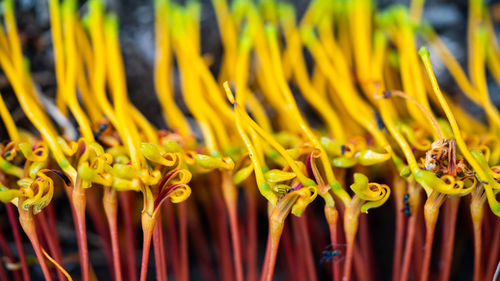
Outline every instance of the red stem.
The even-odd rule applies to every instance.
[[[359,218],[360,220],[360,228],[359,230],[360,238],[359,242],[360,244],[358,248],[360,248],[360,255],[364,263],[360,264],[361,268],[360,272],[361,276],[360,280],[364,280],[369,281],[373,279],[372,277],[375,276],[373,264],[373,257],[371,249],[371,243],[369,233],[369,229],[368,218],[367,214],[361,214]]]
[[[219,193],[213,193],[213,197],[215,202],[215,214],[219,214],[218,218],[215,222],[216,226],[216,234],[218,238],[219,245],[218,249],[220,254],[220,259],[222,276],[222,280],[229,281],[234,280],[234,275],[232,263],[231,258],[231,248],[228,235],[228,230],[226,224],[227,219],[226,218],[224,210],[224,204],[222,199]]]
[[[153,218],[151,218],[148,214],[144,213],[142,216],[143,239],[142,254],[141,266],[140,277],[140,281],[146,281],[147,279],[148,266],[149,262],[150,247],[154,224]]]
[[[19,228],[18,222],[13,205],[9,204],[5,204],[6,209],[10,226],[13,234],[15,243],[21,266],[23,278],[24,281],[30,281],[31,279],[27,263],[22,240]]]
[[[482,252],[481,248],[482,242],[482,229],[481,231],[482,220],[478,222],[474,220],[473,219],[474,237],[474,275],[473,280],[476,281],[480,281],[481,279],[481,272]]]
[[[393,186],[394,202],[396,218],[395,239],[394,244],[392,281],[398,281],[400,277],[401,271],[401,264],[403,252],[404,231],[405,225],[405,215],[401,210],[405,207],[403,202],[404,198],[404,191],[405,189],[404,180],[394,180]]]
[[[403,260],[400,277],[399,281],[407,281],[409,273],[410,266],[413,254],[414,244],[416,233],[417,223],[419,219],[420,210],[420,206],[415,206],[412,211],[411,216],[408,220],[408,226],[406,236],[406,240]],[[421,196],[418,192],[415,196]]]
[[[24,231],[28,237],[32,245],[43,273],[44,277],[46,281],[52,281],[52,277],[45,261],[45,258],[42,252],[37,235],[36,230],[34,218],[32,212],[32,208],[27,211],[20,208],[19,211],[19,220]]]
[[[296,275],[297,279],[301,281],[307,280],[307,276],[308,274],[307,269],[307,265],[305,259],[305,254],[303,246],[302,248],[303,242],[303,238],[300,232],[301,232],[299,225],[298,218],[293,216],[291,219],[292,232],[291,230],[292,242],[295,245],[301,245],[294,248],[295,263],[303,265],[304,266],[295,266],[291,273]]]
[[[133,222],[133,217],[135,213],[132,211],[133,205],[131,201],[133,198],[128,190],[124,192],[119,192],[120,207],[122,207],[124,230],[125,245],[124,249],[127,254],[125,256],[126,268],[129,281],[137,281],[136,268],[136,234],[135,230],[136,228]]]
[[[442,264],[439,275],[439,281],[445,281],[449,280],[451,268],[453,252],[454,244],[455,230],[460,199],[459,197],[450,197],[447,201],[446,205],[445,220],[445,226],[443,230],[441,256],[440,261]]]
[[[229,222],[231,235],[231,239],[233,251],[233,259],[236,277],[235,281],[243,281],[243,277],[242,258],[241,251],[240,236],[238,226],[239,225],[238,221],[236,204],[237,196],[237,187],[233,184],[232,179],[232,174],[228,172],[223,172],[222,177],[222,192],[229,218]]]
[[[114,276],[116,281],[121,281],[123,280],[121,268],[120,255],[119,237],[118,232],[117,211],[118,207],[117,198],[117,194],[115,190],[110,187],[105,187],[103,199],[103,205],[105,213],[108,223],[109,231],[111,239],[111,245],[113,264],[114,272]]]
[[[60,249],[60,245],[56,243],[53,236],[53,232],[58,232],[51,229],[43,211],[36,217],[37,218],[42,230],[43,235],[48,244],[50,252],[55,261],[60,265],[63,266],[62,259],[62,254]],[[61,280],[61,281],[66,279],[63,273],[59,270],[57,270],[57,275],[59,280]]]
[[[353,256],[353,262],[356,275],[358,281],[366,281],[369,279],[367,267],[365,266],[366,262],[366,258],[363,257],[362,252],[360,249],[361,247],[358,242],[357,244],[355,241]]]
[[[157,217],[153,232],[153,244],[155,261],[155,265],[156,275],[157,281],[167,281],[166,269],[165,271],[166,265],[163,254],[164,250],[162,243],[162,224],[161,213],[158,213],[158,217]]]
[[[339,244],[338,231],[338,212],[334,207],[330,207],[326,206],[324,210],[326,219],[327,220],[330,234],[330,238],[332,246],[335,245]],[[332,262],[332,279],[333,281],[337,281],[341,279],[340,264],[340,262]]]
[[[168,248],[172,253],[172,270],[176,280],[178,280],[180,276],[180,272],[179,259],[178,237],[176,229],[177,229],[175,220],[174,209],[174,204],[167,202],[166,203],[163,209],[167,222],[167,238]]]
[[[179,222],[180,234],[179,232],[180,240],[180,249],[181,271],[181,276],[180,281],[189,281],[189,275],[188,252],[188,247],[187,224],[187,213],[186,202],[182,202],[178,204],[179,206]]]
[[[3,253],[11,263],[15,263],[15,259],[13,254],[9,247],[8,243],[3,233],[0,228],[0,249],[1,247]],[[12,272],[16,281],[21,281],[21,275],[19,271],[17,270],[12,271]],[[1,264],[2,264],[2,270],[6,270],[5,269],[2,262]],[[0,280],[8,280],[7,277],[6,277],[5,278]],[[7,274],[5,271],[6,276],[7,276]]]
[[[294,253],[293,248],[293,240],[291,236],[289,227],[285,226],[282,237],[281,245],[280,250],[282,251],[281,258],[283,258],[285,262],[287,267],[285,271],[286,275],[288,278],[287,280],[295,281],[306,280],[303,272],[303,266],[296,266],[300,259],[299,253]]]
[[[270,230],[270,235],[267,246],[269,250],[266,250],[267,255],[266,259],[265,264],[267,264],[267,268],[260,277],[260,281],[272,281],[276,262],[276,257],[277,255],[280,238],[283,231],[283,223],[281,222],[275,221],[271,219],[269,228]]]
[[[247,214],[247,241],[246,245],[247,253],[247,281],[256,281],[258,268],[257,259],[257,208],[256,195],[253,186],[250,186],[244,190],[246,190]]]
[[[95,204],[95,202],[99,202],[101,198],[97,196],[99,196],[98,190],[93,189],[89,189],[87,192],[87,202],[86,209],[94,227],[99,237],[103,247],[103,250],[109,270],[111,273],[114,280],[115,278],[116,271],[114,270],[113,253],[111,242],[111,239],[109,234],[106,216],[104,215],[100,204]]]
[[[190,235],[192,235],[191,240],[193,244],[194,248],[194,252],[197,253],[196,257],[198,261],[203,278],[204,281],[213,281],[217,280],[213,265],[211,260],[210,251],[206,237],[200,222],[199,213],[196,204],[189,204],[190,215],[188,220],[190,229],[189,230]]]
[[[494,215],[494,220],[496,221],[492,239],[493,239],[489,248],[490,252],[488,259],[487,271],[486,272],[487,276],[485,280],[492,280],[498,263],[498,257],[500,253],[499,249],[500,247],[500,235],[498,235],[500,232],[500,220],[495,216]]]
[[[72,195],[72,201],[74,208],[76,217],[75,218],[76,229],[78,245],[80,257],[80,261],[82,276],[82,281],[90,281],[90,272],[89,257],[87,243],[87,237],[85,216],[86,198],[85,190],[81,186],[79,183],[76,183],[73,190]]]
[[[305,263],[307,271],[308,281],[316,281],[317,279],[315,269],[314,260],[312,254],[312,250],[311,246],[310,239],[307,227],[307,214],[305,213],[302,218],[297,217],[296,221],[298,222],[299,228],[299,233],[301,237],[304,255]]]
[[[351,201],[346,209],[344,216],[344,230],[346,238],[347,246],[347,251],[345,260],[342,281],[351,281],[351,273],[354,251],[355,243],[355,239],[358,228],[360,209],[362,202],[356,195]]]

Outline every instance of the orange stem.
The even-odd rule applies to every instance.
[[[119,192],[120,205],[122,208],[124,227],[125,248],[126,256],[125,254],[126,268],[129,281],[137,281],[136,268],[136,243],[135,245],[136,237],[135,226],[133,220],[134,213],[132,210],[133,205],[131,201],[131,193],[127,191]]]
[[[48,267],[45,261],[45,258],[41,250],[41,249],[36,231],[35,223],[34,221],[34,217],[32,213],[32,208],[26,211],[19,207],[19,220],[22,227],[24,231],[28,237],[32,245],[43,273],[44,277],[46,281],[53,281]]]
[[[445,218],[445,226],[443,231],[442,240],[442,245],[440,262],[443,264],[440,271],[438,280],[443,281],[449,280],[451,268],[453,252],[454,244],[455,230],[460,199],[459,197],[452,197],[447,200]]]
[[[106,217],[108,221],[110,237],[111,237],[111,244],[113,261],[114,275],[116,281],[123,281],[122,275],[120,258],[119,241],[118,229],[117,214],[118,203],[117,202],[117,195],[115,190],[109,187],[105,187],[103,199],[103,204]]]
[[[267,247],[268,247],[267,254],[268,254],[266,258],[265,264],[267,264],[267,270],[262,272],[264,273],[260,276],[260,281],[272,281],[276,262],[276,258],[278,250],[279,243],[283,229],[283,223],[272,219],[270,221],[270,234]]]
[[[147,275],[149,262],[149,258],[151,242],[155,221],[148,213],[144,212],[141,219],[143,232],[143,238],[142,255],[140,275],[140,281],[147,281]]]
[[[153,244],[155,261],[155,265],[156,275],[157,281],[166,281],[167,279],[166,264],[164,258],[165,258],[163,254],[165,249],[164,249],[162,240],[162,226],[161,213],[158,213],[158,217],[157,217],[153,232]]]
[[[180,235],[179,233],[180,239],[180,249],[181,271],[181,276],[180,281],[189,281],[189,275],[188,252],[188,247],[187,224],[187,213],[186,202],[181,202],[183,203],[179,203],[179,221]]]
[[[247,281],[256,281],[258,272],[257,257],[257,208],[256,195],[253,186],[246,188],[247,214],[247,241],[246,245],[247,253]]]
[[[330,235],[331,245],[335,245],[339,244],[338,231],[338,211],[334,208],[336,207],[331,207],[325,206],[324,210],[326,219],[328,224]],[[333,281],[340,280],[341,278],[340,266],[340,262],[332,262],[332,279]]]
[[[481,248],[482,242],[482,236],[481,238],[482,232],[481,226],[482,224],[482,220],[480,221],[473,220],[474,236],[474,275],[473,280],[476,281],[480,281],[481,279],[481,272],[482,252]]]
[[[303,243],[303,250],[308,279],[306,280],[312,281],[316,281],[317,279],[312,251],[310,239],[307,227],[307,214],[303,214],[303,217],[297,217],[296,220],[299,226],[299,235],[301,235],[301,239]]]
[[[87,243],[87,237],[85,215],[86,197],[85,190],[77,183],[74,187],[72,194],[72,201],[76,217],[75,218],[76,229],[80,260],[82,276],[82,281],[90,281],[90,272],[89,257]]]

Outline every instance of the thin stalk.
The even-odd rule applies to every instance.
[[[404,198],[405,181],[396,177],[392,188],[395,202],[394,202],[396,218],[395,239],[394,244],[392,281],[398,281],[400,277],[401,269],[401,264],[403,252],[404,231],[405,225],[405,215],[401,210],[405,207],[403,202]]]
[[[482,280],[481,277],[482,273],[481,269],[482,257],[482,248],[481,250],[482,242],[482,227],[484,215],[484,200],[482,200],[477,196],[473,196],[471,203],[471,211],[470,209],[473,224],[474,236],[474,271],[473,280],[478,281]]]
[[[282,244],[281,249],[282,251],[282,255],[280,255],[285,261],[287,268],[285,271],[289,280],[293,281],[297,281],[306,280],[304,276],[303,270],[303,266],[297,266],[300,256],[294,253],[293,248],[293,240],[291,237],[289,227],[285,227],[282,237]]]
[[[125,251],[127,254],[125,258],[128,278],[129,281],[137,281],[136,270],[136,255],[135,251],[136,247],[135,244],[136,238],[135,227],[133,221],[132,202],[131,204],[130,192],[120,192],[119,196],[120,204],[122,210],[124,225]]]
[[[155,220],[148,213],[144,212],[141,219],[143,232],[143,237],[142,256],[140,274],[140,281],[147,281],[147,276],[149,260],[150,249],[153,231],[155,224]]]
[[[171,261],[172,268],[173,274],[178,281],[180,275],[179,270],[179,262],[178,255],[179,257],[178,240],[178,235],[176,229],[177,229],[175,221],[174,206],[170,203],[166,202],[163,207],[165,216],[167,221],[167,236],[168,248],[171,252],[173,257]]]
[[[53,236],[53,232],[57,232],[55,230],[51,229],[48,223],[44,212],[42,212],[37,216],[38,222],[42,230],[43,238],[44,236],[48,244],[49,249],[54,259],[59,265],[63,266],[62,261],[62,255],[60,247],[60,245],[56,243]],[[57,270],[57,276],[59,280],[65,280],[65,277],[63,273],[59,270]]]
[[[443,232],[442,241],[441,256],[440,261],[442,265],[440,271],[438,280],[443,281],[449,280],[452,262],[453,250],[454,246],[455,230],[457,218],[460,199],[459,197],[450,197],[447,201],[446,205],[447,209],[445,224],[446,226]]]
[[[81,182],[77,182],[74,187],[72,194],[72,202],[76,216],[75,219],[76,228],[78,245],[80,258],[80,262],[82,277],[82,281],[90,281],[90,274],[89,256],[87,244],[87,237],[85,216],[86,196],[85,191],[81,185]]]
[[[224,203],[221,197],[218,193],[213,193],[213,196],[215,204],[215,214],[224,214],[219,216],[215,223],[215,229],[217,237],[219,244],[218,248],[219,250],[221,269],[222,280],[229,281],[234,280],[234,275],[233,268],[231,260],[230,245],[226,223],[227,219],[224,213]]]
[[[296,276],[299,281],[307,280],[309,274],[307,268],[306,254],[302,246],[304,242],[301,233],[299,225],[299,221],[295,217],[291,217],[291,227],[292,231],[288,231],[288,234],[292,236],[290,240],[292,240],[293,245],[297,245],[295,246],[292,251],[294,253],[295,263],[304,266],[296,266],[291,268],[291,274],[297,275]],[[284,239],[284,235],[289,227],[285,227],[283,234]]]
[[[345,212],[344,225],[344,229],[346,237],[347,247],[346,257],[345,260],[342,281],[351,281],[351,275],[354,252],[355,243],[355,237],[358,229],[360,209],[362,200],[355,196],[349,204]]]
[[[325,205],[325,206],[324,210],[326,219],[328,224],[330,235],[330,240],[332,245],[336,245],[339,244],[338,231],[338,213],[337,209],[334,208],[336,207],[330,207]],[[333,281],[338,280],[340,280],[341,276],[340,267],[340,262],[332,262],[332,279]]]
[[[369,276],[366,264],[367,264],[366,259],[362,254],[362,250],[361,249],[362,247],[359,242],[355,242],[353,255],[353,259],[354,269],[356,274],[356,278],[352,278],[361,281],[368,281],[370,277]]]
[[[298,221],[299,229],[299,235],[301,235],[302,244],[303,248],[305,263],[306,268],[308,277],[307,280],[312,281],[318,280],[316,275],[314,262],[309,234],[308,230],[307,221],[307,214],[303,214],[303,217],[297,217],[295,221]]]
[[[365,280],[369,281],[373,279],[372,276],[375,276],[375,273],[373,271],[373,258],[370,238],[369,233],[369,229],[368,218],[367,214],[360,214],[360,230],[359,228],[360,235],[360,243],[359,247],[361,251],[360,252],[363,258],[363,263],[361,264],[363,268],[361,271],[363,278],[358,278],[361,280]]]
[[[500,233],[500,220],[495,216],[494,215],[495,222],[496,220],[495,227],[493,233],[493,240],[489,248],[490,249],[490,253],[488,259],[488,263],[486,272],[487,276],[486,275],[486,280],[493,280],[493,278],[498,262],[498,258],[500,251],[500,235],[497,234]]]
[[[222,185],[221,183],[223,197],[224,199],[228,214],[233,252],[233,259],[235,270],[236,277],[235,281],[243,281],[243,272],[242,261],[241,248],[240,237],[238,228],[237,205],[237,188],[232,181],[232,174],[229,172],[223,172],[222,177]]]
[[[114,275],[116,281],[123,281],[122,274],[120,258],[119,241],[118,229],[117,212],[118,206],[117,193],[113,188],[109,187],[105,187],[103,198],[103,204],[105,213],[108,223],[109,227],[109,231],[111,239],[111,244],[113,261]]]
[[[260,281],[272,281],[276,262],[276,257],[277,255],[279,242],[282,234],[284,225],[282,221],[274,220],[271,216],[270,223],[270,234],[267,246],[267,263],[265,260],[265,264],[267,264],[267,268],[260,277]]]
[[[188,246],[187,223],[187,211],[186,202],[178,203],[179,211],[179,223],[180,249],[181,271],[180,270],[181,275],[179,281],[189,281],[189,271],[188,250]]]
[[[161,213],[158,213],[158,217],[157,217],[153,232],[153,245],[154,251],[155,265],[156,275],[157,281],[166,281],[167,279],[166,265],[165,261],[163,244],[162,239],[162,224]]]
[[[15,214],[14,207],[10,204],[5,204],[6,209],[11,230],[13,234],[15,243],[21,266],[23,278],[24,281],[30,281],[31,279],[25,253],[17,219]]]
[[[246,186],[245,192],[246,196],[247,209],[247,241],[246,245],[247,253],[247,270],[246,281],[257,281],[257,266],[257,247],[258,249],[257,240],[257,206],[255,190],[252,186]]]
[[[26,211],[19,207],[19,221],[24,231],[28,237],[32,245],[46,281],[53,281],[48,267],[45,261],[45,258],[42,252],[36,231],[35,223],[33,214],[31,209]]]
[[[411,261],[413,255],[414,243],[416,235],[417,222],[418,222],[420,214],[420,193],[417,186],[415,186],[415,183],[410,183],[409,188],[410,200],[413,200],[410,202],[414,202],[414,207],[410,209],[412,214],[408,220],[408,226],[407,230],[403,261],[401,271],[400,277],[399,281],[407,281],[409,273]]]
[[[442,204],[445,197],[443,194],[433,191],[427,200],[424,207],[424,215],[426,228],[425,245],[425,250],[421,272],[420,281],[427,281],[429,276],[432,253],[433,242],[435,230],[435,226],[438,218],[439,213],[439,209]]]
[[[3,280],[8,280],[8,278],[6,270],[3,263],[0,263],[0,279]],[[21,280],[17,278],[20,277],[17,271],[14,271],[14,275],[15,274],[17,273],[17,277],[16,278],[15,276],[16,280]]]
[[[99,237],[102,244],[104,254],[110,271],[114,280],[115,276],[115,272],[113,269],[113,255],[111,243],[106,220],[106,216],[104,215],[100,204],[96,204],[93,202],[97,202],[101,199],[97,189],[91,189],[87,191],[87,199],[86,210]]]
[[[0,246],[4,256],[6,256],[9,262],[14,263],[15,263],[14,255],[13,254],[9,247],[8,243],[2,231],[0,229]],[[20,272],[16,270],[12,272],[14,277],[14,281],[21,281],[22,279]],[[0,279],[3,280],[8,280],[7,277],[6,277],[5,278],[0,275],[0,277],[5,279]],[[6,270],[5,269],[2,263],[2,270]],[[5,271],[5,277],[8,274]]]
[[[217,280],[214,268],[215,268],[212,263],[210,253],[209,244],[207,241],[207,236],[204,232],[200,221],[199,212],[197,208],[196,204],[189,204],[189,210],[190,210],[188,222],[189,222],[189,232],[191,236],[191,241],[193,241],[194,250],[197,254],[196,257],[198,261],[200,268],[201,273],[204,281],[213,281]]]

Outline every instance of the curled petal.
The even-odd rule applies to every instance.
[[[179,155],[176,153],[165,152],[161,146],[151,143],[141,143],[141,150],[145,158],[152,162],[168,167],[172,167],[172,166],[176,165],[179,160]]]
[[[48,204],[52,198],[54,190],[54,183],[52,179],[40,172],[40,176],[34,181],[32,183],[29,187],[30,190],[33,191],[33,195],[28,197],[21,201],[20,207],[24,210],[28,210],[32,207],[35,214],[39,213],[44,207],[48,205]],[[27,191],[25,194],[28,195]]]
[[[382,194],[382,196],[379,200],[375,201],[368,201],[362,205],[360,211],[367,214],[369,209],[376,208],[384,204],[388,199],[390,195],[390,189],[387,185],[383,184],[381,185],[377,185],[378,192]]]
[[[446,175],[439,179],[433,172],[418,169],[413,173],[416,181],[425,189],[428,196],[433,189],[441,193],[451,195],[461,195],[466,194],[472,191],[472,188],[468,187],[464,188],[464,183],[460,181],[456,181],[453,176]]]
[[[185,200],[189,197],[191,193],[191,189],[187,184],[183,183],[179,183],[177,184],[171,185],[167,188],[163,190],[159,193],[157,198],[154,202],[154,212],[156,212],[157,211],[159,206],[163,203],[165,199],[170,197],[171,202],[176,203],[177,203],[181,202]]]
[[[157,170],[142,169],[138,171],[137,174],[141,180],[145,185],[154,185],[158,183],[160,181],[161,177],[161,172]]]
[[[326,184],[325,183],[318,168],[316,164],[315,159],[320,157],[321,151],[316,149],[309,154],[307,159],[306,160],[306,168],[309,178],[313,178],[321,191],[323,193],[327,192],[330,187]]]
[[[363,200],[368,201],[377,201],[385,196],[384,191],[379,184],[375,183],[369,183],[368,178],[364,175],[360,173],[354,173],[354,183],[349,187],[355,192],[357,196]]]
[[[308,205],[316,198],[317,194],[317,189],[318,188],[310,186],[312,187],[307,187],[299,189],[292,192],[296,192],[300,195],[299,196],[292,208],[291,212],[295,215],[300,217],[301,215],[305,210]]]
[[[159,193],[160,194],[165,190],[166,190],[168,185],[169,186],[179,184],[186,184],[190,181],[192,176],[190,172],[188,170],[184,169],[177,169],[168,173],[162,180],[158,185]]]
[[[31,144],[25,142],[19,143],[19,147],[25,158],[30,161],[35,162],[42,162],[46,160],[48,156],[48,149],[46,145],[42,142],[40,142],[34,147],[33,148]]]

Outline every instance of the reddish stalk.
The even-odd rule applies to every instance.
[[[180,275],[179,268],[179,260],[178,237],[176,229],[177,229],[175,219],[174,211],[172,203],[165,202],[163,209],[167,222],[167,236],[168,248],[172,253],[172,258],[171,262],[173,274],[178,281]]]
[[[346,256],[345,260],[342,281],[351,281],[351,276],[352,266],[354,251],[355,243],[355,237],[358,229],[361,201],[356,195],[351,201],[348,206],[345,212],[344,227],[344,231],[346,236],[347,248]]]
[[[115,190],[110,187],[105,187],[104,190],[103,201],[103,205],[105,213],[108,223],[109,231],[111,239],[111,245],[113,261],[114,275],[116,281],[123,281],[122,275],[120,258],[119,241],[118,229],[117,214],[118,205],[117,200],[117,194]]]
[[[147,279],[148,266],[149,262],[149,258],[151,242],[153,231],[155,224],[155,220],[148,213],[144,212],[141,219],[143,232],[143,238],[142,255],[140,275],[140,281],[146,281]]]
[[[179,232],[180,240],[180,251],[181,269],[180,281],[189,281],[189,275],[188,252],[188,247],[187,224],[187,211],[186,202],[182,202],[178,204],[179,208],[179,222],[180,234]]]
[[[360,280],[364,280],[368,281],[372,280],[372,276],[375,276],[375,273],[373,271],[373,257],[371,249],[371,243],[369,233],[368,217],[367,214],[361,214],[359,220],[360,218],[360,227],[359,231],[360,235],[360,244],[359,246],[360,254],[362,257],[363,263],[360,264],[361,268],[360,272],[362,276],[361,276]]]
[[[298,219],[297,217],[292,217],[290,223],[292,231],[289,231],[289,227],[285,227],[283,235],[288,231],[288,236],[293,236],[289,239],[292,240],[293,245],[297,245],[295,246],[292,251],[295,254],[293,255],[295,259],[294,263],[304,265],[299,267],[295,266],[291,268],[291,274],[296,275],[297,279],[301,281],[307,280],[308,276],[306,260],[304,248],[302,246],[304,242],[302,237]]]
[[[81,182],[77,182],[74,187],[72,194],[72,201],[74,209],[75,219],[77,237],[80,259],[80,263],[83,281],[90,281],[90,270],[89,257],[87,243],[87,237],[85,216],[86,198],[85,190],[81,187]]]
[[[218,193],[213,193],[213,195],[215,206],[215,214],[221,214],[215,222],[215,229],[219,244],[218,248],[220,255],[221,272],[222,276],[222,280],[228,281],[232,281],[234,279],[234,275],[232,263],[231,252],[230,248],[231,248],[228,236],[228,231],[226,225],[226,221],[227,221],[224,210],[224,205],[223,201],[221,197]],[[212,209],[211,213],[214,211]]]
[[[15,263],[14,255],[13,254],[9,247],[8,243],[2,231],[0,229],[0,247],[3,253],[11,263]],[[14,280],[18,281],[22,281],[21,276],[19,270],[15,270],[13,271],[12,271],[14,278]],[[0,277],[5,279],[0,279],[1,280],[8,280],[7,277],[4,278],[5,277],[0,276]],[[4,266],[3,268],[3,263],[0,263],[2,266],[1,265],[2,270],[5,270]],[[5,272],[6,276],[7,276],[7,273]]]
[[[236,207],[237,195],[237,188],[232,181],[232,174],[226,171],[222,173],[222,184],[221,184],[224,201],[228,212],[231,237],[233,252],[233,259],[236,277],[235,281],[243,281],[243,274],[242,261],[241,248],[240,237],[238,228],[237,205]]]
[[[21,235],[18,224],[18,220],[17,220],[13,205],[9,204],[5,204],[6,209],[10,226],[13,234],[15,243],[21,266],[23,278],[24,281],[31,281],[29,270],[27,263],[22,241]]]
[[[325,205],[324,211],[325,215],[329,228],[331,244],[335,245],[339,244],[338,235],[337,228],[338,230],[338,212],[335,207],[329,207]],[[340,262],[332,262],[332,280],[340,280],[341,276],[340,267]]]
[[[257,281],[257,275],[258,268],[257,259],[257,206],[255,190],[253,186],[246,186],[245,192],[246,196],[247,208],[247,241],[246,245],[247,253],[247,270],[246,281]]]
[[[293,240],[290,234],[289,227],[285,227],[282,237],[281,247],[282,253],[281,257],[286,264],[286,268],[285,272],[289,280],[293,281],[297,281],[306,280],[305,275],[304,277],[303,267],[296,265],[299,261],[300,255],[294,253],[293,248]]]
[[[299,230],[299,234],[301,237],[302,243],[305,262],[307,273],[308,279],[306,280],[313,281],[317,281],[317,276],[315,270],[314,260],[312,255],[312,251],[310,239],[307,227],[307,214],[304,214],[303,217],[297,217],[295,222],[298,222]]]
[[[106,261],[113,278],[114,279],[116,273],[114,269],[113,255],[111,242],[108,229],[106,216],[104,215],[100,204],[96,204],[93,202],[97,202],[101,199],[97,189],[88,189],[87,192],[87,200],[86,210],[99,237],[102,244],[103,251],[105,255]]]
[[[481,200],[479,196],[473,196],[471,202],[470,210],[473,224],[474,234],[474,274],[473,280],[478,281],[482,280],[481,277],[481,273],[482,253],[481,249],[482,241],[482,224],[484,216],[484,200]]]
[[[364,256],[363,258],[361,247],[359,242],[357,243],[355,242],[354,250],[353,255],[353,259],[354,267],[356,275],[356,280],[361,281],[368,281],[370,277],[369,278],[367,267],[365,266],[366,262],[366,258]]]
[[[453,252],[454,244],[455,230],[460,199],[459,197],[450,197],[447,201],[446,205],[445,218],[445,226],[443,231],[442,240],[442,244],[440,261],[442,265],[440,269],[439,278],[438,280],[443,281],[449,280],[451,268]]]
[[[434,236],[435,228],[439,213],[439,209],[445,199],[445,195],[437,192],[433,191],[429,196],[425,204],[424,209],[424,215],[426,228],[425,245],[425,250],[421,272],[420,281],[427,281],[429,276]]]
[[[493,235],[493,239],[489,248],[490,249],[490,253],[488,258],[488,262],[486,274],[487,274],[486,279],[487,280],[493,280],[494,275],[498,262],[498,258],[500,251],[499,252],[500,244],[500,235],[497,234],[500,233],[500,221],[495,215],[494,217],[495,221],[496,221],[494,230]]]
[[[395,240],[394,244],[392,281],[398,281],[400,277],[401,269],[401,264],[403,252],[404,231],[405,225],[405,215],[402,211],[404,207],[404,203],[405,181],[399,177],[395,177],[392,190],[394,195],[394,202],[396,218],[395,225]]]
[[[28,211],[19,208],[19,221],[24,231],[28,237],[32,245],[46,281],[53,281],[48,267],[45,261],[45,258],[42,252],[36,231],[35,222],[31,207]]]
[[[283,231],[284,222],[276,220],[271,217],[270,221],[269,232],[270,234],[267,246],[266,253],[266,259],[265,264],[267,264],[267,268],[260,277],[260,281],[272,281],[276,262],[276,259],[280,238]]]
[[[136,268],[136,252],[135,254],[136,245],[135,243],[136,239],[135,226],[133,222],[133,212],[132,210],[133,204],[131,203],[130,192],[125,191],[119,193],[120,206],[122,207],[123,218],[124,226],[125,250],[127,254],[125,258],[126,266],[127,273],[129,281],[137,281]]]
[[[3,280],[8,280],[8,276],[5,268],[3,263],[0,263],[0,279]],[[16,278],[16,280],[20,280],[18,279]],[[16,273],[16,271],[13,272]],[[18,277],[20,277],[19,274]]]
[[[62,259],[62,255],[60,247],[60,245],[56,243],[53,236],[53,232],[58,232],[51,229],[47,220],[44,212],[41,212],[36,218],[42,230],[43,235],[45,239],[47,242],[50,252],[54,259],[59,265],[63,266]],[[59,280],[65,280],[65,276],[64,275],[60,270],[56,270],[57,276]]]
[[[211,259],[209,247],[208,248],[209,243],[208,243],[201,224],[200,222],[199,213],[196,204],[189,204],[190,214],[188,221],[189,223],[189,232],[192,237],[191,241],[192,241],[194,248],[194,252],[197,253],[196,257],[198,261],[203,278],[204,281],[213,281],[217,280],[213,265]]]
[[[162,229],[162,224],[161,213],[158,213],[158,217],[157,217],[153,232],[153,244],[155,261],[155,265],[156,275],[157,281],[166,281],[167,279],[166,265],[165,260],[163,243],[162,234],[163,236]]]
[[[409,187],[411,216],[408,220],[408,226],[406,236],[406,241],[405,245],[403,261],[399,280],[403,281],[407,281],[408,279],[409,272],[411,261],[413,255],[414,243],[416,235],[417,221],[418,223],[420,212],[420,192],[417,187],[414,183],[410,183]]]

